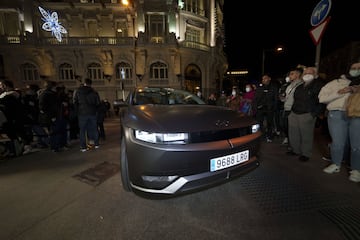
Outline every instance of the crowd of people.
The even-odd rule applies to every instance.
[[[226,96],[223,91],[217,99],[215,94],[211,94],[207,100],[208,104],[224,106],[246,115],[254,117],[259,123],[264,137],[265,142],[272,143],[274,136],[283,137],[282,144],[287,145],[286,155],[298,157],[299,161],[306,162],[311,159],[314,145],[314,133],[317,126],[324,128],[329,138],[329,157],[322,158],[332,162],[323,171],[329,174],[335,173],[340,171],[342,163],[348,163],[350,169],[349,180],[355,182],[360,182],[360,130],[360,117],[348,117],[345,107],[348,97],[352,94],[360,91],[360,62],[354,62],[346,73],[333,80],[328,80],[320,77],[316,67],[299,65],[289,70],[287,76],[280,81],[272,79],[271,74],[263,74],[259,85],[249,84],[242,91],[238,91],[237,87],[233,87],[231,95]]]
[[[75,90],[66,90],[64,86],[54,81],[49,80],[45,81],[42,88],[36,85],[27,85],[25,89],[15,89],[13,82],[6,79],[0,80],[0,132],[1,136],[0,153],[2,159],[13,156],[17,156],[25,154],[41,149],[49,149],[54,152],[60,152],[66,150],[70,147],[72,140],[80,140],[80,151],[84,152],[91,149],[99,148],[100,144],[100,140],[105,140],[105,136],[104,121],[110,109],[110,105],[106,99],[101,100],[99,94],[91,86],[92,80],[87,78],[81,86]]]
[[[317,124],[321,123],[328,133],[329,141],[330,164],[323,171],[329,174],[339,172],[344,161],[348,162],[350,169],[349,180],[360,183],[360,117],[347,117],[345,106],[350,95],[360,91],[360,62],[354,62],[346,73],[333,80],[327,80],[320,77],[317,68],[313,66],[304,67],[300,65],[290,69],[286,77],[280,81],[272,79],[271,74],[263,74],[258,85],[247,83],[244,89],[233,88],[229,97],[223,91],[218,97],[216,93],[211,93],[206,100],[207,104],[227,107],[244,115],[255,118],[259,123],[266,143],[272,143],[274,136],[283,137],[282,144],[287,145],[286,155],[298,157],[299,161],[305,162],[311,160],[314,144],[314,131]],[[109,111],[110,107],[106,99],[101,101],[98,92],[91,87],[92,80],[87,78],[81,86],[75,91],[65,91],[65,87],[59,85],[54,81],[46,81],[42,89],[35,85],[28,85],[24,91],[16,89],[10,80],[0,80],[0,118],[1,134],[7,137],[1,139],[0,151],[2,156],[9,155],[16,156],[30,152],[34,146],[38,148],[49,148],[54,152],[66,150],[71,140],[79,139],[81,152],[99,148],[101,140],[105,140],[104,120]],[[204,98],[199,90],[197,96]]]

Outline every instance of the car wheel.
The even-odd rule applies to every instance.
[[[125,138],[123,135],[121,142],[120,164],[121,174],[121,178],[123,189],[126,191],[131,192],[132,190],[129,177],[128,166],[128,162],[126,150]]]

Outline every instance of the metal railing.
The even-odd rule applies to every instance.
[[[56,45],[61,46],[90,46],[97,45],[101,46],[105,45],[120,46],[134,46],[137,41],[140,44],[149,44],[153,45],[172,44],[176,43],[176,40],[171,37],[164,38],[156,43],[154,43],[153,38],[147,38],[142,36],[138,39],[131,37],[68,37],[64,37],[60,43],[57,39],[53,37],[43,37],[39,38],[35,37],[15,36],[0,36],[0,45],[10,45],[14,44],[23,45],[48,46],[52,46]],[[181,47],[196,49],[204,51],[210,51],[210,47],[207,45],[202,43],[190,41],[184,41],[180,43]]]

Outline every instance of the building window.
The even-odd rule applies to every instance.
[[[95,80],[104,80],[104,76],[101,65],[97,63],[92,63],[88,65],[87,70],[87,74],[90,79]]]
[[[148,31],[150,36],[151,42],[156,43],[163,43],[166,30],[166,18],[164,15],[158,14],[149,14],[148,16],[147,14]]]
[[[186,34],[185,39],[190,42],[199,43],[201,42],[200,31],[193,28],[189,28],[189,26],[186,30]]]
[[[59,78],[62,82],[64,80],[66,81],[71,80],[75,80],[75,76],[74,71],[72,65],[67,63],[64,63],[59,66]]]
[[[116,74],[116,79],[119,80],[125,80],[132,79],[132,69],[130,65],[130,64],[123,62],[116,64],[116,70],[115,68]]]
[[[0,12],[0,35],[14,36],[18,36],[20,33],[20,27],[19,25],[20,21],[18,17],[18,13],[16,12]]]
[[[184,5],[183,9],[187,11],[195,14],[198,15],[204,16],[205,10],[204,12],[203,0],[184,0]]]
[[[24,81],[36,81],[40,79],[39,74],[39,72],[36,66],[30,63],[26,63],[22,65],[21,66],[21,72],[23,76],[22,77]]]
[[[132,69],[130,65],[130,64],[123,62],[119,63],[118,63],[115,68],[115,74],[116,80],[121,81],[122,86],[125,85],[129,86],[133,85],[133,76]]]
[[[156,63],[151,64],[150,69],[150,81],[149,79],[150,84],[157,85],[168,85],[168,68],[166,64],[160,62],[156,62]]]
[[[117,21],[116,24],[116,37],[128,37],[129,35],[128,36],[128,31],[127,26],[125,21]]]
[[[92,20],[91,20],[87,22],[88,35],[91,37],[97,37],[98,35],[98,25],[96,21]]]

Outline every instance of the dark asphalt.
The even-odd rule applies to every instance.
[[[360,239],[360,184],[348,181],[348,170],[344,164],[340,173],[329,175],[321,171],[328,163],[320,158],[325,145],[320,133],[316,133],[316,146],[312,158],[307,162],[301,162],[295,157],[285,155],[286,147],[280,144],[282,139],[277,139],[272,143],[263,143],[261,153],[261,165],[255,170],[230,182],[202,191],[179,197],[162,200],[151,200],[122,190],[119,172],[97,185],[82,181],[74,177],[93,167],[105,162],[119,166],[119,119],[106,119],[105,126],[108,136],[99,149],[83,153],[80,152],[78,142],[74,142],[70,150],[58,153],[54,153],[47,150],[29,154],[0,163],[0,239],[5,240],[109,240],[190,239],[223,240],[228,239],[261,240],[302,240],[306,239],[349,240]]]

